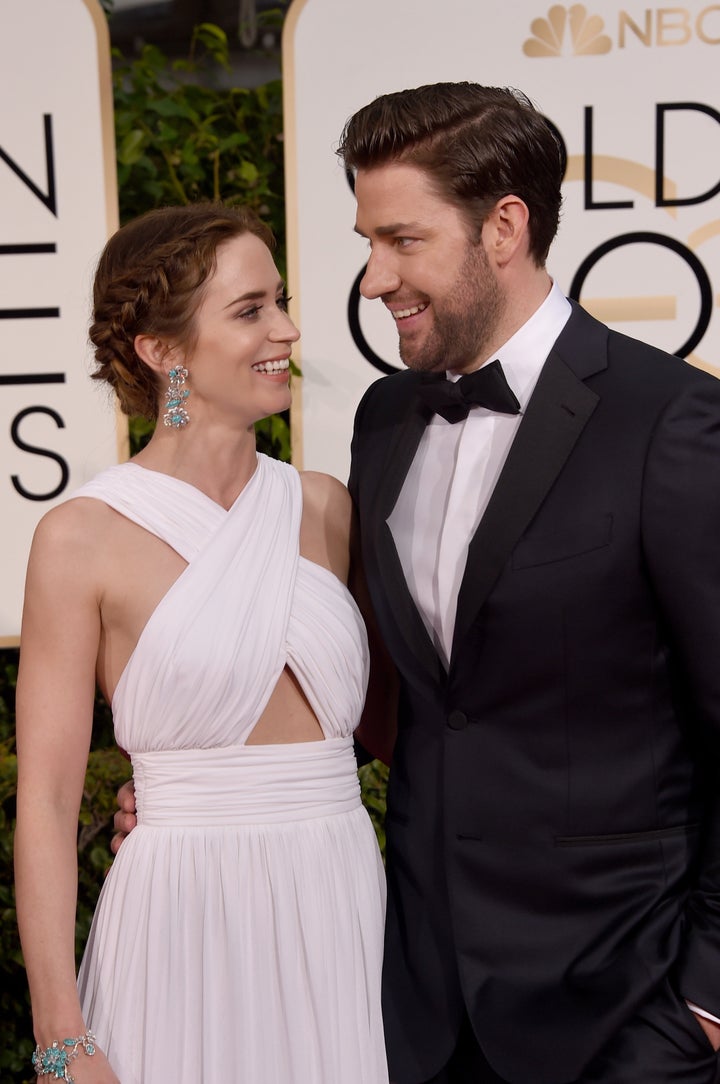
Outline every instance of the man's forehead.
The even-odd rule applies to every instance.
[[[355,184],[355,193],[357,202],[356,231],[362,234],[387,235],[426,228],[451,205],[439,196],[426,173],[417,167],[402,163],[392,163],[357,172]]]

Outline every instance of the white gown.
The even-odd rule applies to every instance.
[[[385,897],[384,873],[372,825],[361,803],[352,739],[367,687],[367,644],[362,620],[348,591],[332,573],[298,555],[303,492],[295,469],[258,454],[258,469],[228,512],[189,484],[128,462],[105,471],[72,495],[98,498],[165,541],[189,563],[150,618],[119,681],[112,704],[117,743],[131,754],[139,824],[122,846],[102,889],[78,980],[85,1018],[123,1084],[387,1084],[380,1002],[380,979]],[[286,665],[296,676],[322,727],[325,741],[265,746],[245,744]]]

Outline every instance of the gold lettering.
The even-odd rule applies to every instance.
[[[619,14],[618,41],[618,48],[626,48],[626,41],[625,34],[626,28],[634,33],[645,46],[650,46],[652,43],[652,28],[651,19],[652,13],[650,9],[646,9],[645,14],[645,26],[644,31],[639,27],[627,12],[621,10]]]
[[[656,42],[657,46],[683,45],[691,40],[692,34],[689,12],[683,8],[659,8],[656,14]]]
[[[720,44],[720,25],[716,31],[716,36],[712,37],[706,28],[705,21],[706,17],[710,14],[720,15],[720,5],[712,5],[700,11],[696,23],[696,32],[699,39],[706,44]]]

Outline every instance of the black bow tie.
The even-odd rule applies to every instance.
[[[470,373],[464,375],[457,381],[449,381],[444,373],[424,374],[418,387],[418,392],[424,403],[451,424],[466,418],[472,406],[478,405],[499,413],[516,414],[520,413],[520,404],[508,384],[500,363],[496,360]]]

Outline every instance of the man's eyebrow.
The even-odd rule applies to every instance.
[[[380,226],[375,229],[374,233],[379,236],[384,236],[409,233],[415,233],[423,228],[416,222],[407,223],[397,222],[384,226]],[[355,224],[354,231],[363,237],[368,236]]]

